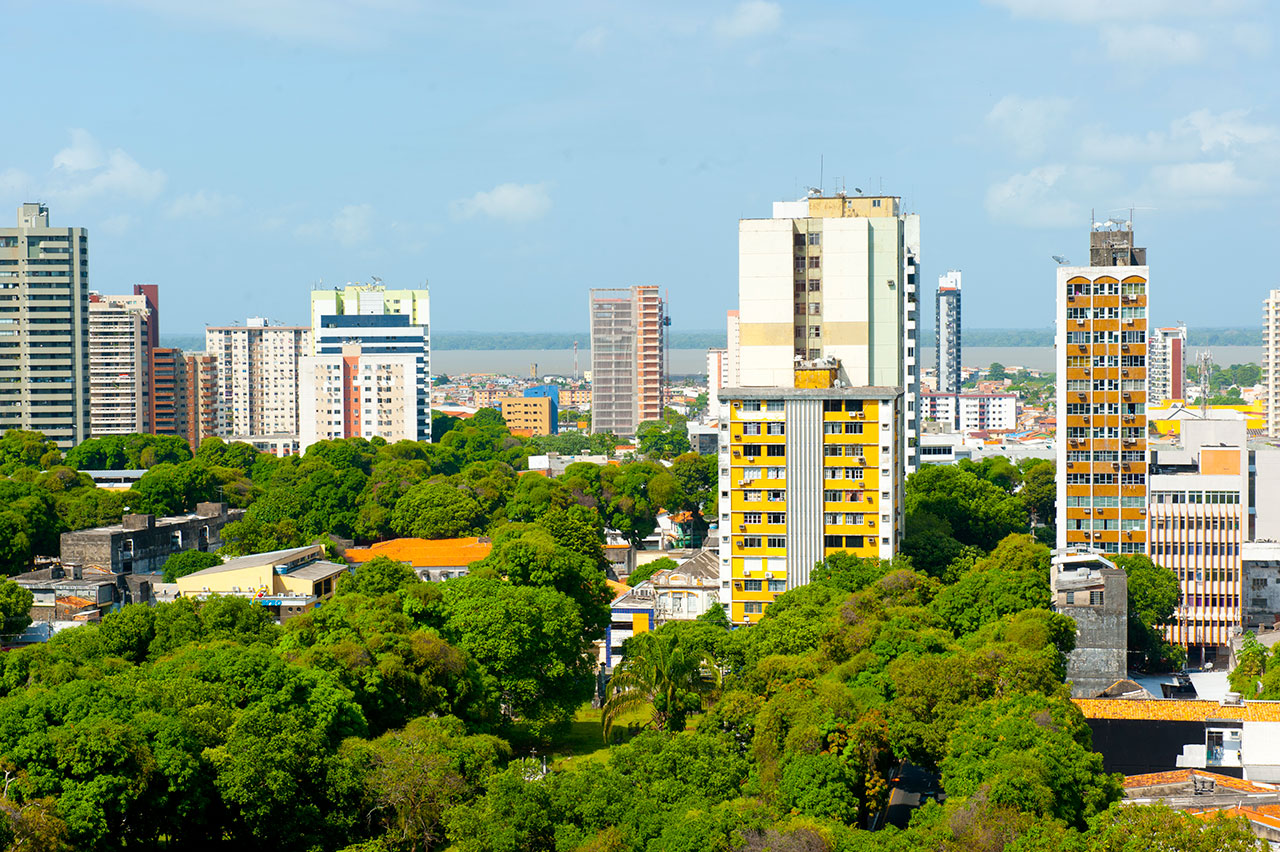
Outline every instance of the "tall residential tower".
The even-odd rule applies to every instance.
[[[90,437],[90,415],[88,248],[85,228],[57,228],[50,226],[48,208],[42,204],[25,203],[19,208],[17,228],[0,228],[0,429],[38,430],[65,450]]]
[[[150,331],[151,311],[145,294],[126,296],[102,296],[92,293],[89,306],[90,399],[90,429],[92,437],[152,432],[151,405],[152,392]]]
[[[1057,547],[1088,547],[1109,553],[1147,553],[1147,341],[1149,269],[1145,249],[1136,247],[1131,226],[1095,226],[1090,235],[1091,265],[1057,268],[1057,331],[1056,335],[1058,439],[1057,443]]]
[[[1184,398],[1184,387],[1186,367],[1185,350],[1187,330],[1184,326],[1151,329],[1148,356],[1149,393],[1153,403]]]
[[[939,277],[936,298],[935,329],[937,382],[936,393],[961,394],[961,350],[962,346],[961,297],[962,276],[960,270],[951,270]]]
[[[1262,380],[1265,387],[1266,423],[1266,434],[1271,437],[1280,437],[1280,289],[1273,289],[1264,302],[1264,311]]]
[[[427,288],[391,290],[379,285],[348,284],[345,288],[312,292],[312,353],[301,359],[299,393],[300,450],[318,441],[352,437],[380,437],[390,441],[431,441],[429,295]]]
[[[832,359],[838,364],[837,387],[899,387],[904,394],[898,431],[906,471],[914,470],[916,459],[918,368],[917,294],[920,251],[920,216],[902,213],[899,197],[814,196],[799,201],[774,203],[772,218],[739,221],[739,372],[743,387],[795,387],[795,364]]]
[[[623,289],[592,289],[590,297],[592,388],[591,428],[593,433],[611,432],[619,436],[632,436],[642,422],[662,419],[666,362],[665,349],[667,320],[664,302],[656,285],[641,285]]]
[[[311,328],[305,327],[268,325],[266,319],[254,317],[247,320],[245,326],[206,327],[206,354],[215,358],[217,373],[216,408],[216,434],[221,437],[243,439],[298,434],[298,360],[311,351]]]

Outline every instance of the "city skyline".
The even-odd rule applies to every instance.
[[[1254,83],[1273,62],[1274,8],[1254,1],[1194,4],[1022,2],[931,4],[928,16],[829,4],[714,3],[690,10],[660,3],[638,10],[592,6],[555,18],[512,6],[482,12],[455,6],[322,2],[303,15],[290,3],[178,7],[134,0],[120,4],[73,3],[61,33],[69,60],[42,65],[41,86],[80,90],[76,111],[35,112],[0,161],[0,203],[46,200],[57,227],[88,227],[95,246],[95,290],[118,293],[144,281],[167,287],[166,329],[177,335],[254,314],[299,324],[305,290],[379,276],[398,287],[431,286],[440,328],[450,330],[582,329],[581,288],[655,283],[670,292],[671,316],[680,329],[712,329],[735,298],[735,219],[766,216],[771,202],[799,199],[810,186],[902,195],[905,209],[928,219],[926,276],[963,267],[974,282],[965,300],[982,327],[1019,327],[1052,313],[1051,254],[1078,255],[1076,234],[1094,218],[1133,218],[1168,266],[1158,324],[1189,319],[1217,327],[1256,313],[1257,294],[1246,276],[1223,281],[1201,245],[1218,240],[1262,243],[1278,222],[1275,94]],[[0,43],[12,50],[40,41],[45,21],[34,8],[14,8]],[[793,126],[802,120],[810,129],[781,148],[754,125]],[[1125,120],[1093,119],[1103,98],[1126,102]],[[1201,306],[1197,292],[1210,277],[1223,297]],[[581,216],[610,197],[621,198],[609,216]],[[843,70],[850,49],[861,55],[858,75]],[[481,72],[466,60],[478,50],[492,57]],[[804,86],[777,70],[804,65]],[[997,230],[1005,250],[986,249]]]

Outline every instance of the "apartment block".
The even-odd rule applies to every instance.
[[[1150,401],[1155,404],[1168,400],[1185,399],[1184,387],[1186,370],[1185,353],[1187,330],[1184,326],[1151,329],[1148,349],[1148,374]]]
[[[189,427],[188,420],[190,405],[186,363],[182,349],[157,347],[150,350],[149,366],[150,388],[150,430],[153,434],[175,436],[188,440]]]
[[[196,449],[204,438],[218,434],[218,379],[217,358],[211,355],[196,353],[184,356],[186,396],[186,408],[185,419],[187,440],[192,449]]]
[[[811,568],[830,554],[842,551],[858,557],[891,558],[897,550],[902,524],[902,460],[897,431],[901,423],[902,389],[894,387],[833,387],[838,368],[830,362],[814,369],[797,369],[799,388],[728,388],[721,393],[728,416],[722,419],[719,461],[721,599],[732,622],[740,624],[757,622],[778,594],[809,583]]]
[[[90,432],[93,437],[151,432],[150,309],[145,295],[107,296],[91,293],[89,307],[90,403]]]
[[[641,285],[623,289],[592,289],[590,296],[592,386],[592,433],[610,432],[619,436],[632,436],[642,422],[660,419],[664,407],[666,328],[668,324],[664,302],[656,285]]]
[[[1224,656],[1232,636],[1243,623],[1242,544],[1250,538],[1250,463],[1245,422],[1237,420],[1187,420],[1182,423],[1179,445],[1156,447],[1151,453],[1147,526],[1150,559],[1177,574],[1182,595],[1171,625],[1164,629],[1169,640],[1189,650],[1189,659],[1197,663]]]
[[[39,431],[66,450],[90,436],[88,240],[85,228],[52,228],[46,205],[29,203],[20,206],[16,228],[0,228],[0,431],[19,429]]]
[[[903,213],[898,197],[815,197],[773,204],[773,217],[739,221],[739,331],[738,366],[743,387],[793,387],[795,362],[834,358],[839,362],[838,382],[845,387],[881,386],[903,388],[902,423],[898,431],[908,472],[916,465],[918,370],[918,296],[920,245],[920,217]]]
[[[496,401],[511,434],[527,437],[553,435],[554,416],[553,415],[554,401],[548,397],[508,396]]]
[[[950,270],[939,278],[935,301],[935,336],[936,350],[937,392],[953,394],[960,393],[962,380],[961,365],[962,336],[961,309],[962,273],[958,270]]]
[[[302,362],[303,392],[299,404],[301,450],[318,440],[346,437],[381,437],[387,440],[429,441],[431,435],[429,297],[428,289],[388,289],[375,282],[313,292],[311,302],[313,353]]]
[[[206,354],[216,359],[217,378],[215,435],[226,438],[272,435],[298,435],[298,359],[311,353],[311,329],[306,327],[269,325],[265,318],[255,317],[247,320],[244,326],[206,327]]]
[[[921,417],[945,425],[949,431],[1014,430],[1017,426],[1017,396],[1013,394],[953,393],[936,393],[924,391],[920,395],[919,409]]]
[[[1145,249],[1136,247],[1130,226],[1096,226],[1090,233],[1091,265],[1086,267],[1060,266],[1057,271],[1056,359],[1057,363],[1057,544],[1059,549],[1089,547],[1107,553],[1146,553],[1147,467],[1147,334],[1149,270]]]
[[[1266,435],[1273,437],[1280,437],[1280,289],[1272,289],[1264,302],[1263,329],[1263,341],[1264,347],[1262,369],[1262,380],[1265,387],[1266,411]]]
[[[429,440],[430,432],[419,432],[418,359],[413,353],[382,353],[374,345],[368,352],[360,342],[346,342],[337,353],[320,354],[303,358],[300,367],[300,451],[319,441],[358,437],[369,439],[380,436],[390,442]]]
[[[549,430],[546,434],[559,434],[559,429],[562,389],[560,385],[553,383],[542,384],[525,388],[521,395],[526,398],[544,398],[548,400]],[[502,414],[506,415],[505,408]]]

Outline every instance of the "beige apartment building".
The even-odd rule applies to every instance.
[[[28,202],[19,208],[17,228],[0,228],[0,430],[19,429],[37,430],[66,450],[90,436],[90,417],[88,249],[86,229],[50,227],[48,207]]]
[[[903,212],[898,196],[852,197],[841,194],[828,197],[816,195],[796,201],[774,203],[772,217],[739,221],[739,316],[730,318],[730,337],[738,336],[735,364],[742,387],[793,388],[796,363],[826,361],[837,364],[837,387],[899,387],[904,393],[898,430],[906,472],[914,471],[917,457],[919,370],[917,318],[920,246],[920,216]]]
[[[1272,289],[1264,302],[1264,312],[1262,380],[1266,391],[1265,403],[1266,407],[1266,434],[1271,437],[1280,437],[1280,289]]]
[[[152,432],[149,332],[151,313],[146,296],[141,294],[104,296],[91,292],[89,305],[90,403],[90,432],[92,437]]]
[[[665,304],[656,285],[642,285],[619,289],[591,289],[590,303],[592,384],[591,391],[592,432],[631,436],[643,422],[661,419],[664,404],[666,324]]]
[[[206,327],[206,354],[216,359],[217,382],[216,397],[216,435],[226,438],[298,434],[298,397],[299,359],[311,352],[311,331],[308,327],[268,325],[264,318],[249,318],[244,326]]]

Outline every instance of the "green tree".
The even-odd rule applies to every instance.
[[[957,635],[971,633],[1005,615],[1031,609],[1046,609],[1050,602],[1049,575],[1050,552],[1029,535],[1019,534],[1006,537],[990,555],[981,559],[952,584],[942,588],[933,603],[934,610]]]
[[[1266,843],[1253,834],[1246,819],[1223,814],[1209,818],[1171,809],[1164,804],[1142,805],[1121,805],[1117,803],[1092,818],[1086,836],[1086,852],[1143,852],[1160,849],[1182,852],[1259,852],[1266,848]],[[1050,847],[1027,847],[1030,852],[1049,851]]]
[[[1007,371],[1003,364],[996,362],[992,362],[986,372],[986,378],[993,380],[1001,380],[1009,378]]]
[[[391,526],[399,535],[429,539],[452,538],[473,535],[483,530],[485,522],[483,510],[478,501],[462,490],[443,482],[423,482],[411,489],[397,501],[391,520]]]
[[[626,584],[633,587],[648,579],[656,572],[662,570],[674,570],[679,567],[676,561],[668,557],[661,557],[638,567],[627,576]]]
[[[356,593],[371,597],[392,593],[419,582],[417,575],[409,566],[384,556],[377,556],[357,566],[354,572],[343,575],[338,582],[338,594]]]
[[[195,550],[186,550],[169,557],[163,565],[164,583],[174,583],[179,578],[213,566],[222,564],[222,559],[217,554]]]
[[[1086,821],[1122,797],[1120,777],[1102,772],[1102,756],[1091,751],[1091,733],[1080,711],[1068,701],[1040,696],[1012,695],[984,702],[965,715],[951,735],[946,758],[942,762],[943,785],[949,797],[972,797],[982,791],[990,802],[1030,813],[1056,818],[1078,828],[1085,828]]]
[[[33,594],[28,590],[7,579],[0,579],[0,636],[8,638],[21,633],[31,622],[29,612],[34,600]]]
[[[624,643],[624,658],[610,677],[608,689],[609,696],[603,708],[602,718],[604,735],[607,741],[613,724],[624,714],[650,703],[653,707],[652,726],[658,730],[683,730],[688,713],[700,709],[703,695],[719,682],[719,674],[708,654],[701,649],[681,642],[681,632],[661,630],[634,635]]]
[[[908,478],[906,486],[906,509],[908,513],[925,512],[948,522],[955,538],[962,544],[976,546],[984,550],[991,550],[1007,535],[1029,529],[1027,511],[1021,500],[966,469],[954,466],[931,465],[923,467]]]
[[[1118,555],[1113,562],[1127,574],[1127,589],[1129,665],[1141,671],[1161,671],[1180,666],[1186,661],[1183,652],[1165,639],[1160,627],[1170,621],[1180,598],[1179,584],[1176,575],[1172,571],[1155,564],[1147,555]]]

